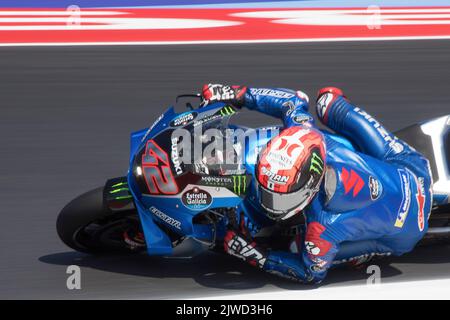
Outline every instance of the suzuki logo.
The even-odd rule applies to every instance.
[[[353,197],[356,197],[362,189],[363,188],[365,184],[362,178],[352,169],[351,169],[349,174],[349,171],[345,168],[343,168],[341,174],[341,178],[344,185],[345,192],[346,196],[353,188]]]

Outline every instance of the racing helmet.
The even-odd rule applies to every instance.
[[[270,141],[262,151],[258,159],[256,170],[257,185],[260,202],[269,218],[276,220],[285,220],[302,211],[312,200],[319,190],[325,171],[326,165],[325,161],[326,155],[324,139],[320,131],[313,128],[306,128],[298,126],[294,126],[284,130],[277,136]]]

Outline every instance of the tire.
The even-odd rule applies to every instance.
[[[99,187],[83,194],[74,199],[63,208],[58,216],[56,226],[57,232],[61,240],[69,247],[77,251],[92,254],[131,251],[124,243],[119,241],[115,244],[104,242],[105,233],[110,229],[115,228],[124,228],[128,227],[131,220],[138,225],[136,211],[113,212],[104,206],[103,197],[103,187]],[[92,229],[92,226],[98,226],[100,229],[90,233],[87,232],[88,228]]]

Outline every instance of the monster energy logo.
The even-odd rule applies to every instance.
[[[129,190],[128,186],[126,182],[121,182],[112,186],[112,188],[116,188],[112,190],[109,193],[114,195],[114,199],[119,200],[132,198],[132,195],[129,194]],[[123,190],[126,194],[127,195],[123,195]],[[119,195],[115,195],[115,194],[120,193],[122,193]]]
[[[324,164],[323,161],[319,155],[315,152],[313,152],[311,160],[311,162],[309,170],[311,172],[315,172],[320,175],[322,174],[324,168],[323,167]]]
[[[220,114],[223,116],[227,116],[232,115],[236,112],[235,111],[231,106],[227,106],[223,107],[220,111]]]
[[[247,186],[246,179],[246,175],[239,175],[237,176],[233,176],[233,190],[235,194],[240,195],[242,190],[242,194],[246,192],[246,184]]]

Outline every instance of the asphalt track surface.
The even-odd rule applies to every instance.
[[[97,257],[74,252],[62,244],[56,235],[55,223],[58,212],[66,203],[79,194],[103,184],[107,178],[122,175],[127,169],[130,132],[150,125],[178,93],[196,92],[203,83],[214,82],[246,84],[252,86],[276,86],[302,89],[313,96],[318,88],[327,85],[341,86],[355,103],[363,106],[390,129],[394,130],[421,120],[450,113],[450,41],[425,41],[233,45],[87,47],[33,47],[0,49],[0,137],[1,141],[0,174],[1,223],[0,242],[0,298],[55,298],[59,299],[96,298],[183,298],[267,291],[280,288],[288,290],[312,290],[316,287],[297,285],[253,269],[230,257],[206,253],[191,259],[167,259],[142,256],[127,257],[121,256]],[[380,265],[384,282],[391,282],[450,278],[450,246],[420,248],[404,257],[387,259]],[[332,270],[322,287],[348,286],[365,283],[367,276],[364,270]],[[66,290],[66,267],[73,264],[80,265],[82,272],[82,290]],[[276,123],[274,119],[245,111],[236,118],[237,122],[251,126]]]

